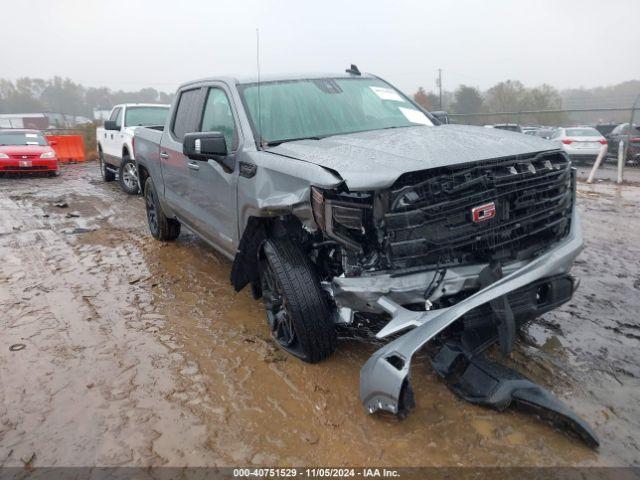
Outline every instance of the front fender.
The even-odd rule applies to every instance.
[[[238,182],[238,215],[239,237],[241,239],[250,217],[274,217],[291,214],[295,215],[305,227],[315,230],[310,203],[310,186],[314,185],[325,188],[335,187],[341,183],[342,179],[322,167],[306,162],[265,152],[253,152],[239,160],[255,165],[255,173],[249,177],[240,175]]]

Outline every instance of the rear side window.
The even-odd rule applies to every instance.
[[[200,112],[198,110],[200,95],[200,88],[195,89],[183,91],[180,96],[173,124],[172,131],[173,135],[180,141],[182,141],[186,133],[196,132]]]
[[[201,131],[204,132],[219,132],[224,134],[226,143],[230,150],[235,150],[237,146],[237,139],[234,120],[229,100],[225,92],[218,88],[210,88],[204,108]]]

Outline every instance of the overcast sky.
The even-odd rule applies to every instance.
[[[262,73],[343,71],[353,61],[361,70],[378,74],[410,94],[420,86],[434,90],[438,67],[442,68],[444,88],[451,90],[461,83],[487,88],[501,80],[517,79],[529,86],[548,83],[559,88],[608,85],[640,77],[640,0],[496,0],[416,1],[196,0],[0,0],[0,78],[64,76],[82,84],[132,90],[149,86],[171,92],[183,81],[221,74],[254,75],[256,70],[256,28],[260,28]]]

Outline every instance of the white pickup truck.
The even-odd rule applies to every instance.
[[[138,180],[133,148],[135,128],[139,126],[147,126],[164,125],[170,105],[160,104],[129,103],[114,106],[110,114],[109,119],[105,121],[104,127],[97,127],[96,136],[99,160],[102,177],[105,182],[115,181],[117,175],[120,186],[128,194],[137,194],[139,190]]]

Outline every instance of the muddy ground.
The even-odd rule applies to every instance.
[[[124,195],[115,184],[101,183],[96,164],[66,166],[60,178],[0,178],[0,466],[171,465],[351,465],[355,466],[482,465],[639,465],[640,459],[640,186],[581,185],[578,194],[587,245],[574,270],[583,282],[573,301],[536,321],[523,333],[510,363],[553,391],[592,425],[603,443],[597,452],[571,437],[523,413],[499,413],[465,403],[454,396],[427,366],[424,354],[415,357],[412,378],[418,406],[406,421],[367,416],[358,400],[359,370],[375,346],[343,340],[337,354],[322,364],[308,365],[284,355],[270,339],[261,305],[246,292],[235,294],[228,282],[230,263],[187,231],[174,244],[160,244],[148,235],[142,198]]]

